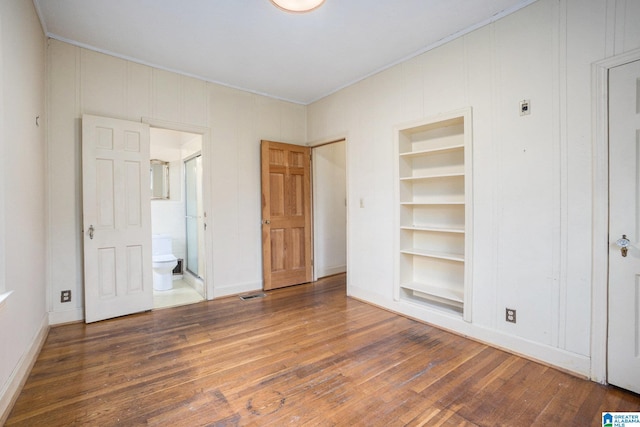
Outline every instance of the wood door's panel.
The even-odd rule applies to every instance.
[[[291,263],[290,266],[291,269],[299,269],[304,268],[306,264],[305,247],[305,231],[304,227],[299,227],[290,229],[289,244],[289,259]]]
[[[116,249],[112,247],[99,248],[97,255],[98,257],[98,270],[99,292],[99,297],[102,299],[115,297],[117,295],[116,278]]]
[[[280,149],[270,149],[269,152],[269,165],[272,166],[285,166],[285,151]]]
[[[287,193],[285,190],[285,174],[280,172],[273,172],[269,174],[270,188],[270,214],[271,218],[285,215],[286,209],[285,202]]]
[[[143,246],[135,245],[126,247],[127,278],[126,294],[130,294],[142,292],[144,288],[143,284],[144,274],[143,270],[144,266],[143,253]]]
[[[97,203],[96,209],[97,220],[96,229],[113,229],[115,226],[115,201],[114,162],[110,159],[96,159],[95,167],[96,181],[96,195],[95,199]]]
[[[272,229],[270,234],[271,238],[271,271],[274,272],[285,270],[286,250],[286,234],[284,229]]]
[[[304,181],[305,177],[304,174],[292,174],[289,179],[290,185],[289,187],[288,198],[289,215],[293,217],[305,216],[305,194]]]
[[[304,168],[305,158],[305,153],[303,152],[297,152],[291,151],[290,154],[289,168]]]
[[[141,194],[141,166],[139,162],[127,161],[125,164],[125,196],[127,228],[136,227],[141,227],[141,213],[142,211],[141,202],[144,203],[148,201],[142,199]]]
[[[124,151],[139,153],[141,149],[141,136],[138,132],[125,131],[124,134]]]
[[[99,149],[112,151],[114,148],[114,132],[112,128],[96,127],[96,134],[95,147]]]

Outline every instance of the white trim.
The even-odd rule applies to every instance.
[[[0,425],[4,425],[14,404],[18,397],[36,359],[47,337],[49,329],[48,318],[46,313],[42,318],[39,328],[34,337],[28,350],[23,354],[4,386],[0,391]]]
[[[263,282],[261,281],[257,281],[241,283],[224,286],[220,286],[216,288],[213,295],[209,299],[217,298],[235,295],[244,293],[248,292],[261,291],[263,290]]]
[[[316,170],[314,166],[314,149],[327,145],[338,143],[345,143],[345,197],[347,202],[346,213],[348,223],[348,188],[347,171],[348,165],[346,161],[347,145],[347,141],[346,137],[336,137],[305,144],[311,149],[312,157],[311,164],[312,198],[312,258],[313,262],[312,269],[312,280],[316,281],[320,278],[347,272],[347,265],[333,266],[322,269],[317,269],[316,258],[316,254],[319,253],[319,245],[316,236],[318,213],[316,199],[316,193],[318,192]],[[345,241],[348,240],[348,225],[345,226]],[[344,252],[348,254],[348,244]]]
[[[314,282],[320,278],[326,277],[347,272],[347,268],[346,264],[343,265],[327,267],[321,270],[314,269]]]
[[[85,318],[83,308],[73,308],[73,309],[61,311],[52,311],[48,313],[50,325],[57,325],[69,323],[80,322],[84,322]]]
[[[610,68],[626,64],[640,59],[640,48],[609,58],[592,64],[592,96],[593,172],[592,275],[591,348],[591,360],[590,379],[602,383],[606,383],[607,373],[607,334],[608,312],[608,233],[609,211],[608,200],[609,196],[608,135],[608,73]]]

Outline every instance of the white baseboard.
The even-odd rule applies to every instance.
[[[0,392],[0,425],[4,425],[14,404],[18,397],[36,359],[46,339],[49,329],[48,316],[44,315],[39,329],[34,337],[30,346],[20,359],[8,380],[5,386]]]
[[[452,332],[529,359],[559,368],[585,378],[590,378],[591,362],[589,357],[546,345],[466,322],[460,317],[445,313],[427,309],[417,304],[401,301],[390,301],[378,294],[353,286],[348,286],[347,295],[383,308],[430,324],[436,327]]]
[[[49,312],[49,325],[56,325],[75,322],[84,321],[84,310],[81,308],[74,308],[74,309],[62,311],[54,312]]]
[[[224,286],[215,287],[214,290],[213,295],[210,295],[210,299],[233,295],[262,290],[263,286],[262,281],[257,281],[253,282],[248,282]]]
[[[321,278],[347,272],[347,266],[345,265],[341,265],[337,266],[333,266],[321,268],[318,269],[317,274],[317,278]]]

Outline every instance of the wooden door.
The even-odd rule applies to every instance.
[[[263,288],[267,290],[309,282],[312,275],[311,244],[310,148],[306,147],[262,140],[261,149],[262,194]]]
[[[151,309],[153,304],[151,250],[149,127],[145,124],[88,115],[84,115],[82,121],[83,171],[83,220],[85,319],[87,323]]]
[[[608,336],[608,382],[640,394],[640,178],[640,60],[633,63],[611,69],[609,76],[609,143],[610,167],[609,261]]]

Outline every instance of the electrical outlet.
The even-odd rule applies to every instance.
[[[61,293],[60,302],[63,303],[70,302],[71,300],[71,290],[62,290]]]
[[[530,109],[531,109],[530,101],[528,100],[523,100],[521,101],[520,102],[520,114],[521,116],[525,115],[529,115],[531,113]]]
[[[506,308],[505,311],[505,318],[506,322],[515,323],[516,323],[516,310],[514,309]]]

